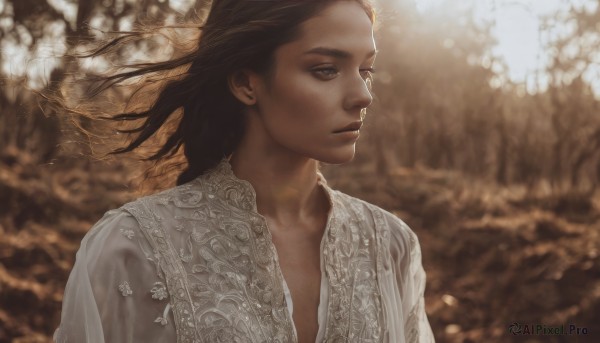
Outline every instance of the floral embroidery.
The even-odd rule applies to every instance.
[[[169,298],[177,334],[177,342],[185,343],[206,342],[297,342],[292,319],[286,303],[283,285],[283,277],[265,218],[257,212],[255,192],[250,183],[235,177],[227,160],[223,159],[216,167],[190,182],[158,194],[139,199],[122,207],[136,218],[144,235],[152,247],[161,278],[164,282],[157,282],[151,290],[153,299],[161,300]],[[324,342],[379,342],[384,339],[382,328],[385,324],[379,290],[378,245],[369,243],[382,241],[373,225],[364,220],[365,206],[371,205],[331,189],[320,174],[319,183],[326,190],[332,207],[323,238],[324,272],[328,282],[328,313],[326,317]],[[166,326],[168,308],[163,315],[156,318],[155,322]]]
[[[124,297],[132,295],[132,291],[128,282],[126,281],[125,281],[119,285],[118,288],[121,293]]]
[[[129,239],[132,239],[134,235],[134,231],[130,229],[124,229],[122,228],[121,227],[120,232]]]
[[[168,323],[167,319],[163,317],[157,317],[155,320],[156,323],[159,323],[164,326],[165,325],[169,324]]]
[[[377,280],[376,261],[376,248],[368,244],[375,234],[373,229],[360,218],[362,212],[359,206],[369,206],[369,204],[339,192],[335,191],[333,208],[338,209],[332,216],[331,228],[328,234],[324,254],[326,273],[329,279],[329,292],[330,296],[328,311],[333,316],[328,321],[325,333],[325,342],[380,342],[382,337],[383,318]]]
[[[164,326],[168,324],[167,315],[170,308],[170,304],[166,304],[168,305],[166,306],[162,316],[157,317],[154,322],[156,323],[160,323],[163,327]]]
[[[162,300],[167,298],[167,291],[165,286],[164,283],[160,282],[156,282],[155,281],[154,286],[151,290],[152,296],[153,299]]]

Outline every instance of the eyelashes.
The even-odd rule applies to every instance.
[[[328,77],[330,76],[334,76],[338,73],[337,69],[333,68],[320,68],[318,69],[314,69],[313,72],[317,73],[317,74]],[[333,73],[330,73],[331,72]]]
[[[314,69],[313,72],[326,77],[331,77],[336,76],[339,72],[337,68],[332,67],[328,67],[326,68],[322,68]],[[367,73],[366,77],[363,78],[367,79],[371,79],[376,70],[375,69],[374,67],[369,67],[371,68],[360,69],[361,74],[362,73]]]

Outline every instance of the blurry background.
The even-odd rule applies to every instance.
[[[379,52],[373,88],[375,100],[369,110],[355,161],[343,166],[323,166],[323,171],[333,187],[386,208],[407,222],[420,238],[428,280],[426,292],[427,311],[437,342],[600,342],[600,154],[600,9],[598,0],[378,0],[380,22],[375,33]],[[175,25],[180,18],[193,18],[207,8],[203,0],[0,0],[0,264],[0,342],[48,342],[59,321],[62,293],[82,236],[107,210],[119,206],[137,196],[129,181],[140,171],[122,159],[94,163],[86,140],[66,119],[47,110],[36,92],[85,72],[94,74],[122,61],[149,61],[166,58],[175,51],[155,36],[121,50],[109,60],[99,58],[74,61],[65,54],[88,41],[105,37],[107,31],[130,30],[138,19]],[[507,329],[513,323],[586,328],[589,334],[576,336],[513,336]]]

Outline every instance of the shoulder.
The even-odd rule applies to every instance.
[[[337,190],[333,190],[336,196],[343,206],[363,213],[358,213],[373,218],[376,229],[379,233],[394,259],[400,259],[406,255],[414,255],[420,250],[418,237],[408,224],[395,214],[379,206]]]
[[[342,206],[346,207],[350,207],[356,210],[362,211],[378,219],[383,226],[395,234],[403,234],[414,233],[404,221],[396,215],[385,209],[377,205],[347,194],[337,190],[332,190],[335,196]]]
[[[104,275],[118,269],[127,268],[133,270],[138,269],[148,263],[147,258],[151,256],[148,244],[140,231],[137,220],[130,214],[119,208],[107,211],[91,228],[83,238],[76,254],[75,264],[71,273],[73,279],[84,278],[94,278],[94,275]]]
[[[102,242],[104,244],[105,241],[111,239],[115,239],[115,237],[130,237],[134,234],[138,226],[136,219],[129,213],[121,208],[118,208],[107,211],[91,228],[85,236],[82,242],[82,247],[85,247],[90,244]]]
[[[172,212],[175,208],[184,209],[189,209],[196,208],[208,203],[209,204],[214,202],[214,196],[205,192],[203,183],[198,179],[182,185],[176,186],[157,193],[141,197],[123,205],[120,209],[133,215],[139,220],[152,214],[157,214],[167,212]]]
[[[118,209],[127,212],[139,210],[143,209],[146,206],[167,205],[174,197],[176,198],[180,197],[187,192],[186,191],[190,189],[190,184],[183,184],[185,185],[176,186],[153,194],[142,196],[123,205]]]

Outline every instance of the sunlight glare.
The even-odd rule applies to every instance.
[[[424,12],[432,9],[441,5],[441,4],[445,2],[445,0],[414,0],[415,4],[416,7],[419,12]]]
[[[77,19],[77,10],[78,6],[75,2],[64,0],[47,0],[49,5],[53,7],[57,11],[63,14],[64,17],[71,27],[71,28],[75,28]]]
[[[10,36],[3,39],[0,44],[0,51],[2,58],[2,74],[14,79],[19,78],[25,75],[26,69],[25,64],[19,61],[26,61],[31,57],[27,46],[18,43],[13,37]]]
[[[180,13],[184,13],[191,9],[195,2],[194,0],[170,0],[169,2],[169,6],[174,10]]]
[[[43,37],[36,43],[33,54],[34,58],[28,63],[27,72],[28,83],[30,87],[39,90],[47,84],[50,78],[50,73],[61,65],[62,61],[61,57],[63,56],[67,49],[65,37],[66,24],[62,21],[53,21],[45,25]]]
[[[527,92],[532,93],[543,91],[548,85],[549,79],[544,73],[545,69],[551,61],[552,56],[545,46],[551,41],[569,34],[574,28],[572,23],[554,26],[549,30],[542,31],[542,19],[546,16],[567,11],[571,6],[592,13],[597,10],[599,2],[594,0],[469,0],[473,6],[475,19],[478,23],[492,23],[492,33],[497,41],[491,52],[494,57],[503,60],[507,67],[506,74],[508,79],[515,83],[526,85]],[[414,0],[418,10],[422,13],[432,10],[447,2],[447,0]],[[598,68],[593,68],[593,71],[586,73],[588,79],[593,79],[590,75],[597,75]],[[600,81],[592,82],[592,83],[600,95]],[[498,88],[500,80],[493,80],[492,84]]]

